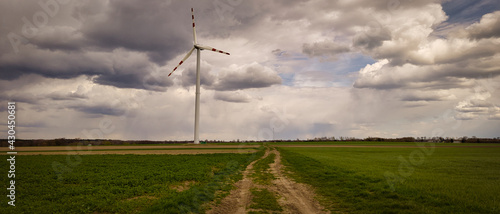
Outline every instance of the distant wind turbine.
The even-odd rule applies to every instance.
[[[197,56],[196,75],[196,85],[195,108],[195,116],[194,139],[194,144],[199,144],[199,119],[200,97],[200,54],[201,50],[209,50],[220,53],[230,55],[228,52],[225,52],[211,47],[198,44],[197,41],[195,26],[194,11],[192,7],[191,10],[192,14],[193,30],[194,46],[173,70],[168,76],[169,76],[188,58],[196,48],[197,52]]]

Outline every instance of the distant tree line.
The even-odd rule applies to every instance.
[[[329,137],[315,138],[306,141],[364,141],[387,142],[423,142],[446,143],[500,143],[500,137],[494,138],[478,138],[475,136],[470,137],[465,136],[461,137],[454,137],[456,138],[448,137],[409,137],[393,138],[371,137],[363,138],[343,137],[337,138],[333,137],[327,138]]]
[[[414,137],[392,138],[385,138],[373,137],[365,138],[364,141],[374,141],[395,142],[425,142],[446,143],[500,143],[500,137],[494,138],[478,138],[474,136],[472,137],[463,136],[463,137],[456,138],[446,137],[447,138],[441,137],[434,137],[430,138],[424,137],[420,137],[414,138]]]
[[[206,140],[201,143],[241,143],[264,142],[315,142],[338,141],[361,141],[384,142],[424,142],[447,143],[500,143],[500,137],[494,138],[478,138],[474,136],[470,137],[465,136],[460,138],[442,137],[411,137],[393,138],[371,137],[364,138],[346,137],[324,137],[308,139],[284,140],[279,139],[275,140],[253,141],[255,140],[234,140],[230,141],[214,140]],[[181,144],[192,143],[192,141],[174,141],[176,140],[162,141],[136,140],[124,140],[102,139],[71,139],[59,138],[57,139],[16,139],[15,146],[78,146],[115,145],[127,145],[150,144]],[[0,146],[4,147],[8,147],[9,145],[6,139],[0,139]]]

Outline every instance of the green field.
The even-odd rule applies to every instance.
[[[492,144],[429,144],[378,142],[296,142],[288,145],[356,145],[413,146],[404,148],[376,147],[279,147],[285,143],[265,143],[278,148],[289,173],[296,181],[309,184],[314,187],[320,201],[325,207],[333,212],[350,213],[500,213],[500,148]],[[262,156],[264,152],[262,146],[260,152],[245,154],[154,155],[54,155],[16,156],[16,207],[7,206],[7,197],[3,197],[0,207],[0,213],[203,213],[207,204],[216,202],[227,194],[234,182],[242,177],[241,172],[252,161]],[[276,197],[264,188],[254,188],[251,208],[277,212],[281,209],[276,203]],[[272,174],[265,172],[273,161],[274,153],[254,164],[255,173],[250,175],[258,185],[271,185]],[[5,173],[0,179],[4,191],[9,181]],[[6,173],[10,164],[4,160],[0,166],[0,170]],[[488,148],[470,147],[472,146],[488,146]]]
[[[499,147],[483,148],[444,148],[436,147],[432,148],[434,144],[427,144],[422,148],[279,148],[285,165],[291,171],[290,175],[298,181],[312,185],[315,189],[321,202],[332,211],[336,211],[352,213],[500,213],[500,151]]]
[[[79,151],[149,151],[170,150],[237,150],[255,150],[259,148],[188,148],[190,147],[182,148],[140,148],[140,146],[137,147],[139,148],[122,149],[116,148],[118,149],[103,149],[98,146],[94,146],[93,149],[83,150],[84,149],[78,150],[72,150],[76,152]],[[17,153],[28,153],[47,152],[61,152],[61,154],[67,153],[69,151],[67,150],[38,150],[34,151],[21,151]]]
[[[249,163],[263,154],[262,152],[247,154],[210,154],[188,155],[92,155],[78,156],[56,155],[16,156],[16,207],[7,206],[7,197],[3,196],[0,213],[174,213],[203,212],[206,203],[221,197],[233,186],[229,185],[241,177],[241,172]],[[9,181],[6,175],[0,177],[4,192]],[[4,172],[8,172],[8,162],[4,160],[0,170]]]

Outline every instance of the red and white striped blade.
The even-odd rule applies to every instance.
[[[194,46],[187,54],[180,62],[173,70],[168,76],[170,76],[173,72],[177,70],[178,67],[182,64],[183,64],[184,61],[191,55],[195,48]]]
[[[207,46],[201,45],[197,45],[195,46],[203,50],[209,50],[220,53],[228,55],[230,55],[230,53],[220,50]]]
[[[197,40],[195,26],[194,11],[194,10],[195,9],[191,8],[192,16],[192,20],[193,34],[194,44],[197,44]]]

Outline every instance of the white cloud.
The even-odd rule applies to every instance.
[[[466,28],[466,30],[471,38],[478,39],[497,37],[500,37],[500,11],[497,11],[493,13],[486,14],[481,18],[480,22],[472,24],[472,25]]]
[[[243,92],[239,91],[232,92],[228,92],[216,91],[214,95],[214,99],[228,102],[241,103],[246,103],[250,102],[251,97]]]

